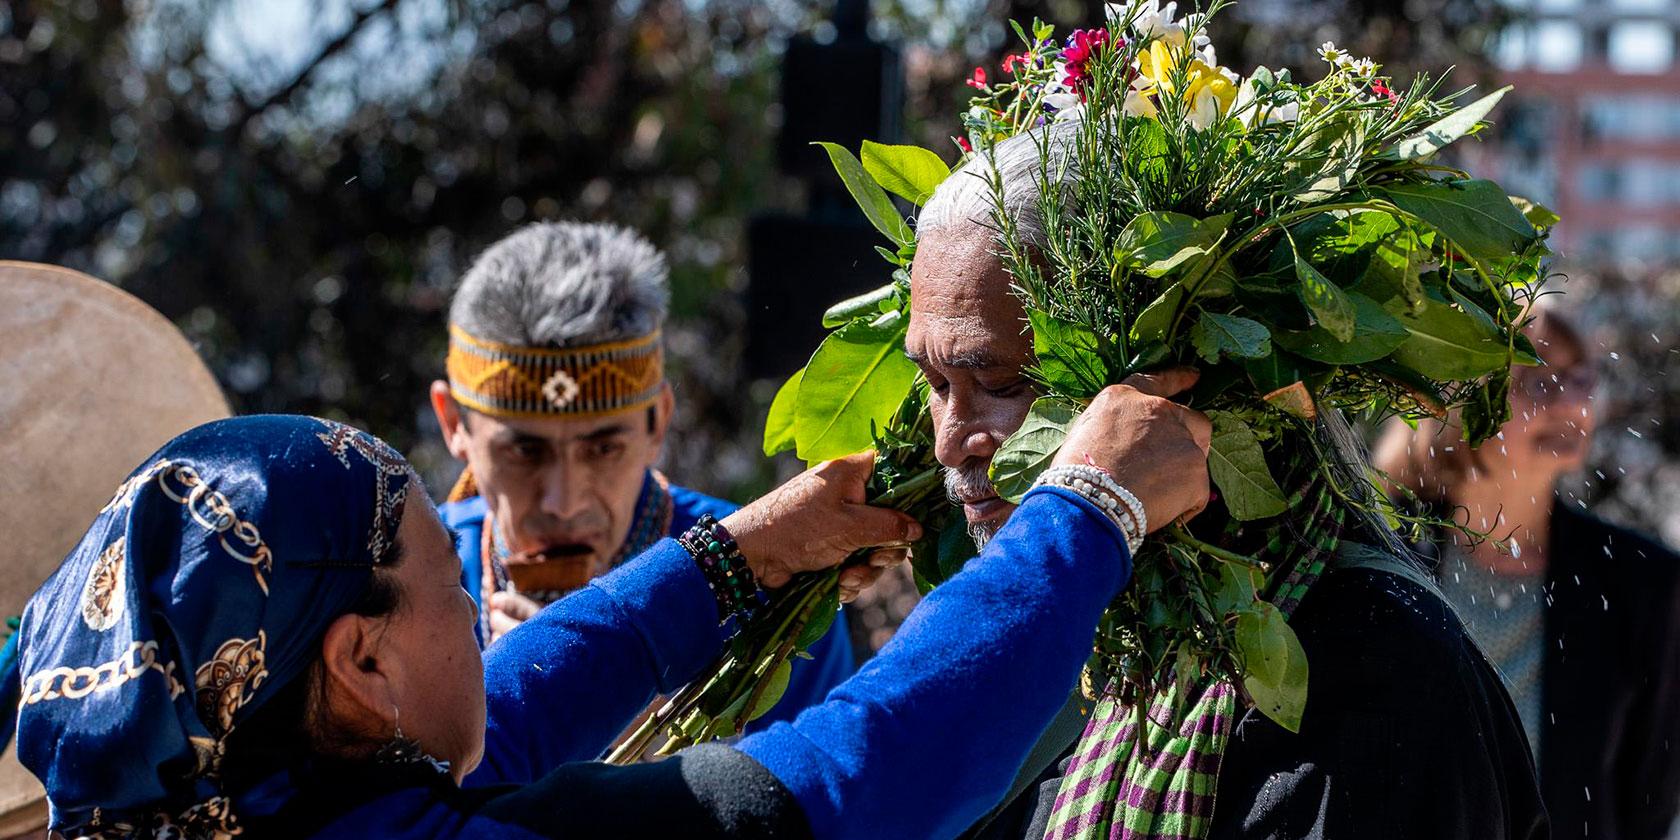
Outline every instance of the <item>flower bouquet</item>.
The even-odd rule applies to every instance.
[[[879,445],[881,491],[900,481],[923,492],[882,498],[934,524],[912,559],[919,586],[936,586],[971,552],[929,474],[931,438],[916,368],[902,356],[915,237],[888,194],[920,207],[947,177],[987,178],[997,253],[1026,311],[1033,338],[1039,400],[992,461],[991,478],[1001,497],[1018,501],[1053,457],[1084,402],[1133,373],[1175,364],[1193,364],[1203,373],[1188,402],[1214,420],[1209,468],[1218,497],[1190,526],[1169,526],[1138,553],[1132,583],[1104,614],[1087,671],[1086,692],[1132,714],[1165,707],[1176,718],[1226,687],[1286,729],[1298,730],[1306,697],[1308,664],[1287,618],[1344,538],[1399,547],[1393,533],[1423,521],[1389,503],[1356,451],[1344,412],[1371,418],[1460,415],[1468,445],[1478,445],[1505,423],[1510,365],[1539,363],[1520,329],[1541,282],[1551,212],[1436,160],[1440,149],[1480,131],[1503,90],[1465,104],[1425,77],[1402,89],[1374,63],[1324,44],[1325,75],[1312,83],[1261,67],[1243,77],[1220,65],[1205,28],[1226,2],[1185,17],[1148,0],[1106,7],[1107,25],[1058,39],[1048,25],[1014,26],[1023,48],[1005,59],[998,82],[975,70],[955,176],[932,151],[865,142],[860,154],[822,143],[853,197],[893,247],[877,249],[893,268],[893,283],[830,310],[824,322],[835,330],[775,398],[766,434],[766,453],[792,449],[811,462]],[[1029,206],[1020,206],[992,163],[1000,143],[1034,143],[1041,163]],[[783,621],[795,608],[773,606],[751,633]]]

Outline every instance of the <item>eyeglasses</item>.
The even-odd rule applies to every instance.
[[[1540,367],[1520,368],[1514,372],[1512,378],[1513,390],[1523,395],[1534,405],[1549,405],[1572,395],[1583,398],[1597,388],[1598,376],[1596,369],[1589,364],[1578,363],[1562,367]]]

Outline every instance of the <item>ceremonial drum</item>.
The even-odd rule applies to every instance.
[[[31,595],[73,547],[128,473],[159,446],[191,427],[229,415],[228,406],[211,373],[181,333],[166,318],[130,294],[84,274],[59,267],[0,260],[0,492],[0,617],[17,617]],[[10,744],[0,760],[0,838],[40,835],[48,821],[43,787],[18,762]]]

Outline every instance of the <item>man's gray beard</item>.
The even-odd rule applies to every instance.
[[[989,496],[995,493],[990,482],[987,463],[977,463],[957,468],[944,468],[944,481],[948,497],[955,504],[961,505],[963,499]],[[999,523],[989,521],[980,523],[967,523],[966,528],[968,534],[974,542],[977,550],[982,550],[999,529]]]

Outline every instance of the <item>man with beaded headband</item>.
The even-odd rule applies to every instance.
[[[541,608],[665,538],[681,534],[707,514],[722,518],[736,506],[672,484],[655,468],[674,410],[674,394],[664,375],[662,331],[668,299],[666,262],[651,244],[628,229],[605,223],[533,223],[486,249],[464,276],[450,306],[448,380],[433,383],[430,398],[450,453],[467,465],[439,514],[457,534],[466,588],[479,603],[483,642],[493,641]],[[816,660],[796,663],[788,692],[767,719],[785,719],[824,694],[853,670],[849,637],[842,619],[811,651]]]
[[[1046,733],[1004,802],[965,837],[1065,840],[1093,838],[1292,837],[1525,838],[1543,836],[1547,826],[1518,718],[1500,681],[1429,580],[1398,556],[1388,526],[1360,512],[1344,512],[1311,484],[1294,499],[1291,529],[1264,552],[1295,572],[1276,597],[1305,649],[1313,673],[1300,732],[1289,732],[1255,708],[1244,709],[1231,682],[1209,677],[1194,682],[1178,719],[1170,703],[1150,705],[1147,735],[1139,737],[1134,706],[1107,695],[1095,703],[1073,701]],[[1006,522],[1015,508],[994,489],[987,470],[1004,443],[1023,423],[1039,391],[1029,372],[1038,362],[1024,307],[1001,255],[995,212],[1008,214],[1020,239],[1042,249],[1046,236],[1038,209],[1042,183],[1064,188],[1078,172],[1042,162],[1061,158],[1077,132],[1073,120],[1005,140],[956,170],[934,193],[918,216],[907,351],[929,382],[937,451],[953,500],[962,504],[972,533],[982,542]],[[1360,468],[1364,460],[1340,416],[1326,408],[1313,446],[1303,438],[1300,449]]]

